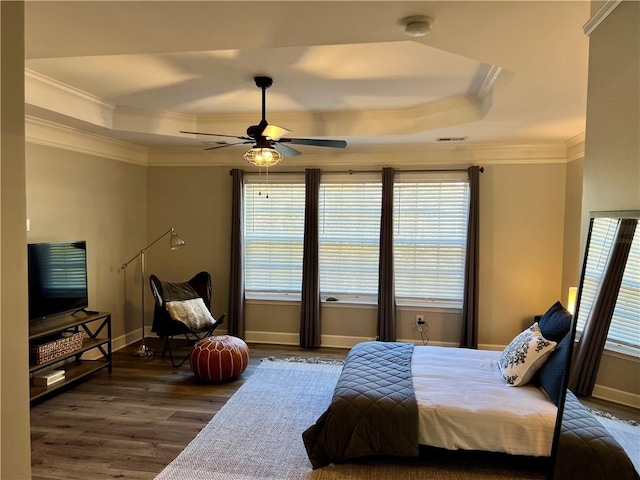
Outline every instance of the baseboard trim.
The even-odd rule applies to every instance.
[[[640,395],[635,394],[600,385],[596,384],[593,391],[592,396],[595,398],[638,409],[640,409]]]
[[[119,350],[140,340],[142,338],[140,333],[141,329],[138,329],[118,337],[112,338],[112,353]],[[83,355],[83,359],[90,360],[97,360],[103,358],[102,354],[98,350],[94,349],[87,352]]]

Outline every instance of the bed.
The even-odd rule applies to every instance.
[[[555,338],[550,353],[521,386],[509,385],[511,378],[498,367],[504,352],[430,346],[415,346],[409,343],[387,342],[364,342],[353,347],[348,355],[329,407],[303,434],[303,441],[313,469],[368,456],[417,457],[422,445],[450,450],[489,451],[548,460],[551,454],[560,394],[558,377],[562,372],[570,337],[564,327],[555,331],[547,324],[545,328],[547,336]],[[565,405],[565,419],[572,418],[571,422],[563,421],[560,445],[563,466],[577,464],[564,475],[557,474],[554,478],[595,478],[638,479],[638,474],[624,451],[583,405],[574,396]],[[569,476],[576,472],[575,468],[585,469],[579,477]],[[594,471],[604,472],[602,477],[592,476]]]
[[[355,346],[349,353],[329,407],[316,423],[302,435],[310,460],[315,468],[361,456],[378,455],[417,456],[420,445],[456,450],[479,450],[531,456],[550,456],[557,408],[538,387],[531,385],[515,388],[506,384],[496,365],[501,352],[431,346],[416,346],[406,343],[384,342],[364,342]]]

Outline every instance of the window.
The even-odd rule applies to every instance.
[[[460,308],[463,296],[469,193],[469,186],[466,172],[446,173],[396,174],[394,189],[394,253],[396,296],[399,305],[438,306]],[[382,186],[380,173],[366,174],[362,173],[350,174],[323,173],[319,197],[319,258],[320,288],[322,297],[335,296],[344,302],[376,304],[378,289],[380,222],[381,218]],[[248,299],[299,299],[301,291],[305,201],[304,175],[270,175],[268,183],[257,175],[246,175],[244,189],[245,290]]]
[[[299,298],[301,287],[304,223],[305,189],[304,176],[295,176],[289,175],[280,177],[271,174],[267,183],[263,177],[249,175],[245,176],[244,193],[244,243],[245,265],[245,287],[247,298],[263,298],[272,295],[280,296],[293,294],[294,298]]]
[[[398,304],[424,305],[435,304],[460,307],[462,303],[466,252],[469,194],[469,186],[466,172],[450,174],[429,173],[421,176],[397,174],[394,189],[394,260],[396,296]]]
[[[616,350],[622,347],[623,351],[635,350],[637,355],[640,348],[640,233],[637,227],[627,261],[607,338],[607,348]],[[589,253],[586,264],[580,302],[577,328],[579,332],[583,331],[593,305],[598,287],[602,279],[619,223],[619,218],[594,218],[589,245]]]
[[[324,174],[320,190],[319,207],[319,255],[320,287],[322,295],[336,295],[342,299],[363,300],[372,303],[377,301],[379,257],[379,247],[382,186],[379,174],[369,175],[358,174],[354,175]]]

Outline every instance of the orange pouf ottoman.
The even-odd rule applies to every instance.
[[[247,367],[249,359],[249,350],[247,345],[242,339],[227,335],[220,336],[209,336],[198,341],[194,346],[190,354],[190,366],[195,375],[202,380],[207,381],[220,381],[232,379],[238,377]]]

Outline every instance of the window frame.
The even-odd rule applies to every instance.
[[[459,276],[460,288],[460,296],[456,298],[442,298],[422,296],[403,295],[398,293],[398,269],[395,273],[396,294],[396,305],[406,307],[416,307],[438,309],[462,309],[464,290],[464,279],[466,264],[466,248],[468,241],[468,227],[470,190],[469,179],[467,170],[461,171],[423,172],[397,172],[394,184],[394,264],[397,268],[398,260],[396,256],[396,252],[398,225],[398,197],[396,188],[404,183],[410,185],[420,184],[447,183],[465,184],[465,196],[462,200],[465,210],[461,212],[463,233],[464,238],[459,245],[461,252],[461,271]],[[438,208],[442,209],[442,204],[438,204]]]
[[[382,195],[382,182],[381,173],[341,173],[327,172],[322,175],[320,184],[319,213],[319,255],[320,289],[321,298],[326,302],[328,297],[338,298],[337,302],[329,301],[328,303],[371,305],[377,305],[377,300],[380,230],[380,222]],[[323,222],[327,206],[323,202],[329,185],[369,185],[374,184],[378,189],[376,194],[380,202],[376,211],[377,231],[366,243],[375,244],[376,264],[368,267],[374,269],[375,280],[372,287],[376,292],[358,291],[344,291],[336,287],[339,283],[327,287],[323,280],[326,282],[326,272],[323,276],[323,233],[324,227]],[[348,242],[347,243],[358,245],[364,242]],[[340,233],[341,237],[346,237],[349,233]]]
[[[304,173],[298,174],[272,174],[264,175],[261,173],[248,173],[244,175],[243,184],[243,220],[242,224],[243,238],[243,254],[245,259],[243,276],[245,280],[244,284],[245,296],[245,300],[260,300],[290,302],[300,301],[301,297],[302,253],[302,249],[304,230],[304,222],[305,182]],[[248,269],[248,260],[247,247],[250,247],[250,238],[247,234],[247,209],[251,207],[247,201],[247,193],[251,186],[256,186],[265,191],[265,201],[271,190],[271,198],[273,201],[273,193],[278,185],[297,185],[302,187],[302,208],[298,215],[301,215],[302,225],[301,223],[302,231],[300,239],[300,289],[255,289],[247,285]]]

